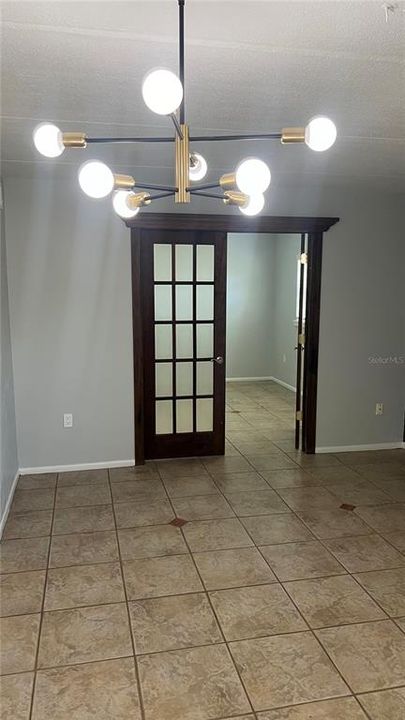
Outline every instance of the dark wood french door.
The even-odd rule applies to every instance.
[[[226,232],[198,231],[142,230],[140,234],[140,289],[142,314],[143,350],[144,439],[145,459],[224,454],[225,441],[225,347],[226,303]]]
[[[305,338],[306,295],[307,281],[307,269],[308,255],[306,251],[306,236],[303,232],[301,236],[298,280],[297,337],[297,344],[295,349],[297,353],[296,374],[296,402],[295,406],[296,410],[295,429],[295,448],[300,449],[300,437],[302,428],[304,403],[303,390],[303,381]]]

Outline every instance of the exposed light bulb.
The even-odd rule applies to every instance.
[[[53,124],[44,122],[36,126],[33,132],[33,138],[34,144],[39,153],[50,158],[59,156],[64,152],[63,135],[59,128]]]
[[[248,216],[252,216],[256,215],[261,212],[263,208],[265,203],[265,199],[263,193],[258,193],[250,196],[248,202],[244,206],[238,207],[241,213]]]
[[[101,162],[96,160],[90,160],[81,165],[78,175],[79,183],[82,190],[90,197],[97,199],[105,197],[113,190],[114,184],[114,175],[108,166]]]
[[[189,172],[189,179],[192,181],[198,181],[204,178],[207,172],[207,163],[205,159],[201,154],[192,152],[190,155]]]
[[[156,69],[148,73],[143,81],[142,90],[143,99],[148,108],[154,112],[161,115],[169,115],[177,110],[181,103],[183,98],[183,89],[182,84],[176,74],[169,70],[165,69]]]
[[[263,193],[269,186],[271,179],[270,169],[265,162],[257,158],[252,157],[244,160],[237,166],[236,173],[236,182],[237,186],[240,191],[249,195],[257,195]]]
[[[127,203],[127,199],[132,195],[134,195],[133,191],[122,190],[118,190],[114,193],[113,200],[113,206],[115,211],[120,217],[125,219],[135,217],[138,213],[141,207],[137,207],[133,209],[129,207]]]
[[[337,136],[337,130],[333,121],[326,117],[322,116],[316,116],[310,120],[305,129],[305,142],[312,150],[320,152],[327,150],[334,144]]]

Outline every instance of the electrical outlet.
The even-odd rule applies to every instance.
[[[376,403],[375,412],[376,415],[383,415],[384,410],[384,406],[383,403]]]
[[[65,413],[63,417],[63,424],[64,428],[72,428],[73,426],[73,415],[70,413]]]

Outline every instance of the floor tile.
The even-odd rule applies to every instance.
[[[390,503],[393,500],[400,502],[405,502],[405,475],[400,479],[395,479],[387,480],[385,479],[381,481],[376,480],[372,481],[391,498]]]
[[[135,642],[136,652],[140,654],[158,652],[223,642],[223,638],[207,598],[203,593],[180,595],[142,600],[131,602],[129,606],[131,620]]]
[[[377,505],[392,502],[392,499],[384,492],[376,487],[372,483],[365,481],[365,482],[353,484],[352,481],[335,484],[328,484],[327,489],[342,503],[352,504],[356,506],[363,505]]]
[[[55,491],[54,488],[44,488],[46,489],[30,490],[16,490],[14,496],[11,508],[11,513],[38,510],[43,510],[52,509],[54,504]]]
[[[157,472],[155,463],[146,461],[145,465],[124,467],[120,468],[111,468],[109,471],[110,483],[123,482],[134,480],[159,477]]]
[[[378,535],[365,535],[367,536],[347,537],[343,538],[326,540],[324,541],[326,546],[344,566],[350,572],[359,572],[371,570],[386,569],[405,565],[405,557],[397,551]]]
[[[80,486],[91,485],[100,483],[102,484],[108,482],[108,470],[104,468],[99,469],[65,472],[58,475],[58,489],[70,486]]]
[[[184,555],[153,558],[145,558],[123,562],[124,577],[128,596],[130,600],[202,591],[203,588],[191,558]]]
[[[307,621],[311,628],[318,628],[342,624],[377,620],[386,618],[384,613],[350,576],[334,576],[336,577],[321,578],[310,580],[303,580],[285,583],[285,588]]]
[[[358,693],[387,688],[398,685],[405,684],[405,636],[397,626],[390,620],[342,626],[315,631],[322,644],[339,670],[354,692]]]
[[[374,463],[366,462],[364,463],[360,463],[356,468],[357,472],[368,479],[374,480],[379,479],[401,479],[405,474],[403,466],[398,463],[382,463],[384,462]]]
[[[18,490],[38,489],[55,488],[56,485],[57,475],[56,473],[48,473],[44,474],[35,474],[20,476],[17,486]]]
[[[269,490],[269,485],[258,473],[252,472],[245,472],[241,473],[235,472],[231,472],[220,476],[219,475],[215,477],[215,481],[220,490],[226,495],[238,492],[252,492],[264,490]]]
[[[39,668],[53,667],[63,665],[88,662],[132,655],[132,646],[126,606],[121,604],[96,606],[48,612],[44,614],[40,643],[38,663]]]
[[[261,455],[255,456],[248,456],[249,461],[254,468],[259,472],[269,470],[277,470],[285,468],[296,468],[296,464],[288,456],[281,452],[265,456]]]
[[[42,604],[45,581],[45,571],[33,571],[2,575],[0,577],[0,616],[16,615],[20,615],[40,612]]]
[[[35,538],[15,539],[2,541],[0,545],[0,573],[20,572],[24,571],[45,569],[47,565],[48,551],[50,537],[37,537]]]
[[[0,618],[0,635],[1,639],[0,650],[0,674],[9,674],[30,671],[34,669],[35,658],[36,654],[39,628],[40,618],[40,614],[31,614]]]
[[[138,662],[146,719],[160,718],[167,720],[197,720],[217,718],[249,712],[250,706],[227,649],[223,644],[204,647],[187,649],[152,655],[145,655],[139,658]]]
[[[311,511],[316,508],[338,508],[340,503],[325,487],[301,487],[299,488],[280,488],[278,492],[290,508],[297,511],[303,510],[307,510]]]
[[[227,641],[238,640],[306,630],[307,626],[284,590],[279,584],[271,584],[223,590],[210,593],[210,597],[219,621]]]
[[[177,528],[170,525],[162,525],[139,528],[132,528],[119,530],[118,535],[122,559],[124,560],[171,555],[177,555],[189,552],[183,538],[181,531]]]
[[[235,474],[252,472],[252,467],[244,457],[240,456],[222,456],[224,457],[207,458],[203,459],[203,463],[210,474],[215,477],[218,474],[231,473]]]
[[[384,570],[373,572],[363,573],[356,575],[357,580],[390,616],[398,617],[405,614],[405,567],[392,570]]]
[[[272,488],[280,488],[299,487],[317,485],[320,483],[306,471],[301,468],[297,467],[296,468],[272,470],[262,470],[261,474],[266,480]]]
[[[3,539],[46,536],[50,534],[53,514],[53,510],[43,510],[39,511],[29,511],[17,513],[10,513],[4,529]]]
[[[51,545],[49,567],[60,567],[72,565],[83,565],[114,561],[119,559],[118,548],[115,531],[89,533],[78,533],[70,535],[54,536],[51,541]]]
[[[145,479],[141,479],[127,482],[118,482],[111,485],[113,499],[115,503],[123,502],[127,502],[132,500],[136,501],[149,500],[161,498],[164,498],[166,495],[163,484],[159,478],[149,478]]]
[[[88,720],[95,718],[102,720],[141,720],[141,716],[133,658],[126,658],[92,663],[57,669],[41,670],[37,676],[32,720]]]
[[[321,577],[323,576],[344,574],[345,570],[325,548],[317,541],[310,542],[288,543],[277,545],[267,545],[260,548],[263,554],[278,578],[283,581]]]
[[[205,551],[230,548],[251,546],[253,543],[240,521],[235,518],[229,519],[198,521],[187,524],[183,529],[186,540],[192,552]]]
[[[165,479],[172,477],[206,477],[207,473],[203,463],[199,460],[188,458],[185,459],[163,460],[156,463],[157,470],[161,477]]]
[[[288,455],[293,458],[298,465],[308,468],[321,467],[340,466],[341,462],[340,461],[339,456],[327,453],[311,454],[306,454],[301,451],[294,451]]]
[[[256,545],[276,544],[295,541],[313,540],[313,535],[297,517],[291,513],[277,515],[270,515],[254,517],[247,517],[240,519],[249,533]]]
[[[405,688],[397,688],[395,689],[381,691],[358,696],[358,700],[367,712],[371,720],[400,720],[405,717]]]
[[[103,563],[105,564],[75,566],[50,569],[48,574],[44,609],[48,611],[108,603],[116,603],[125,601],[121,571],[119,563]]]
[[[247,516],[264,515],[289,512],[289,509],[276,493],[270,489],[257,492],[240,492],[227,494],[227,499],[238,516]]]
[[[145,526],[167,524],[175,517],[170,502],[166,499],[155,499],[147,501],[135,501],[124,503],[118,503],[114,504],[114,511],[118,528],[135,527],[141,527]]]
[[[257,714],[258,720],[367,720],[366,716],[355,699],[350,697],[320,701],[313,703],[305,704],[292,707],[269,711]]]
[[[75,508],[56,508],[54,519],[53,534],[59,534],[80,533],[113,530],[115,527],[111,504],[104,506],[94,506]]]
[[[208,474],[206,476],[188,477],[166,477],[164,480],[164,484],[170,497],[176,498],[179,497],[185,497],[199,495],[217,494],[218,490],[215,484]]]
[[[193,497],[181,498],[173,498],[173,506],[176,512],[177,516],[189,520],[198,520],[234,517],[234,513],[231,507],[222,495],[218,494],[202,495]]]
[[[328,486],[329,484],[348,483],[355,483],[361,481],[361,483],[365,479],[354,470],[341,464],[337,466],[319,467],[308,467],[307,471],[313,479],[318,480]]]
[[[405,617],[401,618],[397,618],[395,621],[399,628],[405,633]]]
[[[233,642],[229,646],[246,689],[255,710],[269,709],[280,706],[329,698],[348,694],[348,689],[325,653],[310,632],[300,633]]]
[[[386,540],[402,553],[405,553],[405,530],[404,532],[388,533],[384,532],[383,535]]]
[[[373,534],[373,530],[360,519],[357,515],[350,511],[339,508],[334,509],[316,509],[297,512],[299,516],[316,536],[322,539],[349,536]]]
[[[405,525],[405,504],[394,504],[392,505],[384,505],[380,507],[360,507],[356,509],[356,513],[367,523],[377,531],[382,533],[389,532],[402,532]]]
[[[58,487],[56,494],[56,508],[63,508],[87,506],[108,505],[111,501],[111,497],[108,483],[100,481],[91,485]]]
[[[203,552],[194,554],[194,558],[206,588],[210,590],[276,582],[274,574],[256,548],[240,548],[213,552]]]
[[[21,674],[2,676],[0,680],[1,714],[2,720],[29,720],[31,703],[31,697],[33,681],[33,673],[21,673]]]

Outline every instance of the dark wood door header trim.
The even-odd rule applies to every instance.
[[[267,216],[245,217],[241,215],[221,214],[161,213],[142,212],[134,218],[126,220],[127,227],[134,229],[188,230],[193,229],[244,233],[242,232],[276,233],[280,234],[325,232],[340,220],[339,218],[329,217],[299,217]]]

